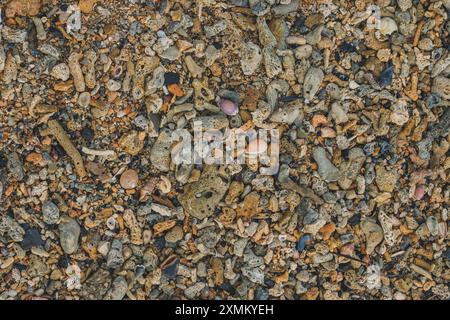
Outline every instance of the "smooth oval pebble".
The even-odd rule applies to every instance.
[[[85,107],[89,105],[91,96],[89,92],[84,92],[80,94],[78,98],[78,103],[81,107]]]
[[[136,171],[132,169],[127,169],[129,170],[124,171],[121,176],[120,179],[120,185],[125,189],[132,189],[136,187],[138,183],[138,175]]]
[[[68,217],[63,217],[61,223],[59,224],[60,242],[61,246],[66,254],[70,254],[74,253],[78,248],[78,242],[80,234],[80,227],[76,220]]]
[[[238,108],[237,104],[230,100],[226,99],[221,99],[218,104],[219,104],[220,109],[226,114],[232,116],[237,114],[238,112]]]

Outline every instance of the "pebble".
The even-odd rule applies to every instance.
[[[60,63],[53,67],[53,68],[51,71],[51,75],[55,78],[63,81],[67,81],[70,77],[70,71],[68,65],[64,63]]]
[[[365,235],[366,239],[366,251],[368,255],[372,254],[376,247],[380,244],[384,237],[383,229],[372,219],[371,218],[367,218],[361,221],[361,228]]]
[[[112,242],[111,247],[108,253],[106,265],[109,268],[114,269],[120,267],[124,262],[123,251],[122,253],[123,246],[122,244],[119,240],[115,239]]]
[[[425,191],[424,186],[418,185],[420,186],[416,186],[415,193],[415,198],[418,200],[422,200],[425,195]]]
[[[123,172],[120,178],[120,185],[125,189],[132,189],[136,188],[139,180],[138,175],[138,174],[135,170],[131,169],[128,169]]]
[[[119,277],[115,278],[110,289],[109,290],[106,294],[103,299],[106,300],[122,300],[125,296],[128,290],[128,284],[126,280],[121,276],[117,276]]]
[[[73,219],[66,216],[62,216],[59,226],[59,232],[60,242],[61,246],[65,253],[70,254],[75,253],[79,246],[78,242],[81,230],[79,225],[76,220]]]
[[[448,24],[449,1],[379,0],[379,12],[370,13],[370,1],[229,0],[199,1],[127,1],[126,7],[93,0],[72,1],[5,1],[1,23],[0,66],[2,117],[0,160],[0,271],[0,299],[129,300],[166,299],[231,300],[357,300],[362,299],[449,300],[448,271],[450,256],[446,241],[448,230],[448,136],[450,132]],[[177,163],[171,156],[178,146],[171,137],[179,128],[192,134],[196,121],[202,121],[203,130],[218,130],[223,134],[275,129],[280,136],[250,138],[242,155],[246,163]]]
[[[314,67],[311,67],[306,74],[303,89],[304,97],[309,101],[313,100],[314,97],[317,93],[324,78],[324,74],[322,70],[318,68]]]
[[[227,99],[221,99],[218,104],[219,104],[220,109],[227,115],[232,116],[237,114],[239,110],[238,111],[238,107],[235,102],[232,101]]]
[[[28,250],[32,248],[32,247],[36,247],[43,246],[44,242],[41,237],[40,233],[37,229],[31,228],[26,231],[20,246],[25,250]]]
[[[398,28],[397,24],[394,19],[393,19],[389,17],[382,17],[380,23],[380,30],[381,34],[386,35],[390,35],[396,31],[398,30]]]
[[[318,166],[318,171],[320,176],[326,181],[336,181],[339,179],[339,175],[340,175],[339,171],[328,158],[327,154],[325,149],[321,147],[316,147],[313,151],[313,157],[316,162]]]
[[[171,229],[167,232],[165,236],[165,240],[169,243],[175,243],[179,241],[183,238],[183,231],[182,227],[178,226],[175,226],[175,227]]]
[[[60,215],[60,213],[59,209],[54,203],[50,201],[47,201],[43,203],[42,207],[43,221],[48,224],[54,224],[58,223]]]

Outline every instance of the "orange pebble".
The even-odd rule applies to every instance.
[[[26,161],[29,162],[30,162],[35,165],[42,164],[43,158],[41,154],[34,152],[32,152],[26,156]]]
[[[174,95],[174,96],[179,97],[183,96],[184,94],[184,92],[182,88],[177,84],[170,84],[168,87],[168,91]]]
[[[325,225],[318,231],[322,234],[324,240],[328,240],[332,234],[336,229],[335,224],[333,223],[329,223]]]
[[[315,128],[319,126],[327,123],[327,119],[324,115],[318,114],[316,115],[314,115],[312,119],[312,126]]]

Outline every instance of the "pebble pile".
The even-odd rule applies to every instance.
[[[133,300],[158,299],[288,299],[325,300],[356,299],[439,300],[450,299],[449,198],[450,148],[450,0],[441,0],[85,0],[3,0],[0,11],[0,300],[94,299]],[[170,137],[177,128],[192,131],[195,120],[201,120],[208,129],[277,129],[279,133],[279,167],[275,175],[263,175],[259,164],[175,164],[170,154],[175,146]],[[270,147],[264,141],[254,140],[245,152],[255,154]]]

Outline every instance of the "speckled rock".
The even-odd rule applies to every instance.
[[[78,242],[80,234],[80,227],[76,220],[73,219],[66,216],[63,216],[59,225],[59,234],[61,246],[66,254],[71,254],[78,250],[79,243]]]
[[[213,166],[207,166],[198,181],[187,185],[183,194],[179,198],[179,200],[187,214],[188,214],[198,219],[202,219],[210,216],[214,214],[216,207],[223,197],[229,186],[229,177],[216,171],[218,169]]]

